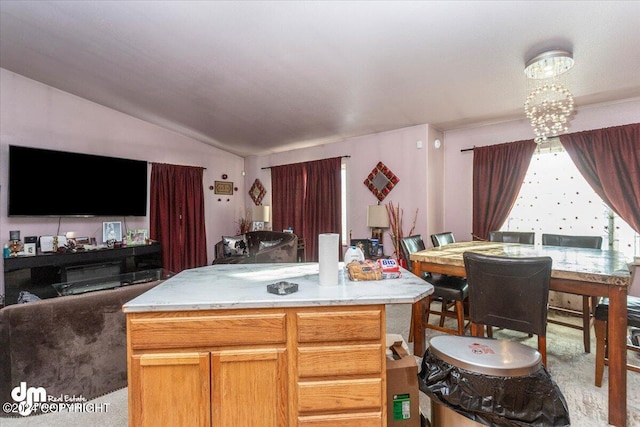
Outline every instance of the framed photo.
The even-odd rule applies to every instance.
[[[146,245],[148,237],[148,229],[133,229],[127,231],[127,246],[131,246]]]
[[[351,239],[350,244],[350,246],[355,246],[361,249],[365,257],[365,258],[370,259],[371,257],[372,247],[372,243],[370,239]]]
[[[221,181],[215,181],[214,184],[215,194],[228,195],[233,195],[233,182]]]
[[[103,222],[103,242],[105,243],[111,240],[119,242],[123,241],[122,240],[122,222],[118,221],[116,222]]]

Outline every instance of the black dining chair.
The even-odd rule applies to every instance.
[[[551,257],[532,257],[514,258],[484,255],[467,251],[463,255],[469,288],[469,314],[471,325],[471,334],[480,337],[485,335],[485,327],[495,327],[537,335],[538,350],[541,354],[543,364],[547,366],[546,334],[548,299],[551,275],[552,261]]]
[[[525,244],[529,244],[533,245],[535,242],[535,232],[525,232],[503,231],[490,231],[489,233],[488,240],[494,242],[516,243]]]
[[[457,277],[438,274],[425,273],[422,278],[434,287],[434,292],[425,299],[423,309],[426,314],[424,321],[424,327],[427,328],[458,335],[463,335],[468,324],[465,325],[465,316],[464,303],[467,299],[468,295],[468,285],[465,279]],[[414,235],[400,239],[402,253],[411,272],[412,270],[412,263],[410,259],[411,254],[425,249],[425,245],[421,235]],[[455,329],[445,327],[445,322],[446,318],[455,318],[457,322],[457,328]],[[433,325],[429,323],[429,318],[432,314],[440,317],[437,325]],[[432,310],[431,303],[436,301],[440,303],[440,310]]]
[[[433,246],[436,247],[441,246],[452,243],[455,243],[455,238],[452,232],[445,232],[441,233],[433,234],[430,236]]]
[[[598,302],[599,297],[592,297],[582,295],[582,309],[572,308],[568,308],[557,305],[550,305],[549,309],[558,312],[581,317],[583,323],[579,325],[554,318],[547,320],[551,323],[583,331],[583,343],[585,352],[590,354],[590,332],[593,316],[594,309]],[[580,236],[552,234],[542,234],[542,246],[549,246],[571,247],[582,248],[601,249],[603,238],[600,236]]]
[[[596,349],[595,360],[595,385],[601,388],[604,371],[604,366],[608,364],[608,355],[609,349],[607,331],[608,333],[608,322],[609,302],[608,298],[602,298],[596,307],[594,316],[595,320]],[[627,297],[627,321],[628,327],[632,328],[632,335],[630,340],[626,343],[626,348],[620,349],[620,351],[628,350],[640,354],[640,320],[640,297],[629,295]],[[631,275],[631,284],[628,290],[628,294],[640,294],[640,264],[631,264],[629,267]],[[626,368],[631,371],[640,373],[640,362],[633,363],[628,361]]]

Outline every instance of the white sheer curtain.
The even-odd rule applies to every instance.
[[[504,231],[536,231],[536,244],[541,244],[541,233],[576,235],[598,235],[603,237],[603,249],[610,248],[621,251],[631,257],[640,255],[640,238],[634,230],[607,207],[583,178],[558,140],[538,149],[534,155],[516,203],[502,229]]]

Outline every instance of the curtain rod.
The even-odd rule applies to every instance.
[[[205,167],[198,166],[180,165],[173,165],[176,166],[183,166],[187,167],[202,168],[203,170],[207,170],[207,168]],[[147,161],[147,163],[153,165],[154,163],[159,164],[167,165],[165,164],[167,163],[161,163],[157,162]],[[172,165],[174,164],[169,164]]]
[[[462,152],[473,151],[475,147],[474,148],[470,148],[462,149],[459,151]]]
[[[263,167],[261,168],[262,170],[269,169],[273,167],[277,167],[275,166],[269,166],[267,167]],[[352,157],[349,155],[342,155],[344,156],[340,156],[338,157],[344,158],[348,158]],[[285,166],[283,165],[276,165],[279,166]],[[301,163],[303,163],[302,161]]]

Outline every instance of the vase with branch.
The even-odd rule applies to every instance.
[[[401,240],[405,235],[403,231],[403,211],[400,207],[399,202],[395,207],[392,202],[386,205],[386,207],[389,218],[389,232],[388,232],[394,246],[394,257],[399,260],[403,259],[400,243]],[[412,225],[407,236],[413,235],[417,219],[418,209],[416,209]]]
[[[245,211],[244,216],[241,216],[237,222],[238,226],[237,234],[240,235],[240,234],[244,234],[250,231],[251,227],[251,211],[247,208]]]

